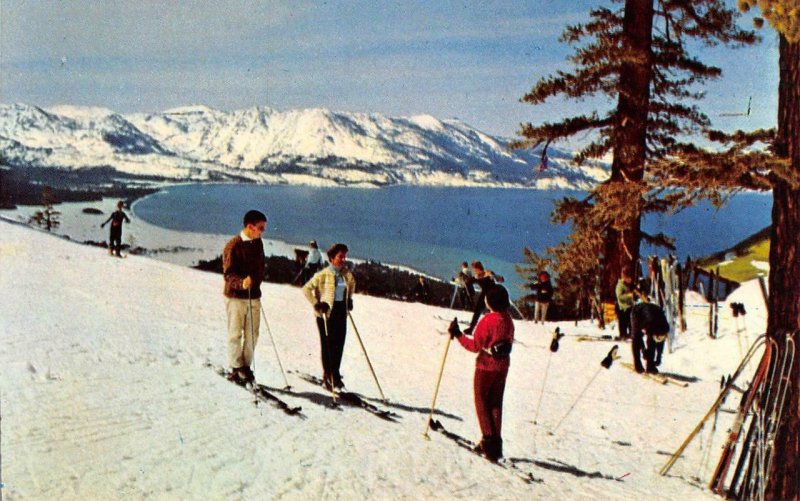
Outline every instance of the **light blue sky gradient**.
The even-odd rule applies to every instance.
[[[321,107],[335,110],[382,113],[391,116],[427,113],[443,119],[456,117],[490,134],[514,137],[521,122],[555,120],[586,105],[556,101],[535,107],[518,102],[539,78],[565,66],[569,48],[557,41],[564,26],[588,20],[588,8],[609,2],[580,0],[527,1],[383,1],[271,2],[251,0],[198,2],[1,0],[0,5],[0,103],[22,102],[42,106],[69,104],[107,107],[119,112],[158,111],[189,104],[204,104],[227,111],[265,105],[278,109]],[[700,58],[724,68],[724,78],[707,86],[703,108],[722,129],[774,127],[777,105],[777,41],[773,31],[765,28],[761,45],[743,50],[701,49]],[[753,113],[750,118],[718,116],[725,112],[744,112],[748,97],[753,95]]]

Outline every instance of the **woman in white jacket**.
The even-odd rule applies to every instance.
[[[340,368],[346,335],[348,311],[352,310],[353,306],[352,296],[355,289],[355,279],[352,273],[346,266],[347,246],[342,243],[336,243],[327,250],[329,266],[316,273],[303,287],[304,294],[313,307],[315,313],[320,339],[324,386],[328,387],[343,388],[343,383]]]

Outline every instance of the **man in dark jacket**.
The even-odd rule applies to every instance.
[[[124,222],[130,223],[130,220],[123,210],[124,204],[123,200],[117,203],[117,210],[112,213],[107,220],[100,225],[101,229],[110,222],[109,249],[109,255],[116,255],[117,257],[121,257],[122,226]]]
[[[554,291],[549,274],[545,271],[541,271],[538,276],[538,282],[533,287],[533,292],[535,296],[534,323],[541,321],[542,325],[545,322],[549,305],[552,301]]]
[[[640,303],[633,306],[631,310],[631,329],[633,340],[632,346],[635,371],[641,373],[645,371],[640,359],[640,352],[644,351],[647,373],[658,373],[656,366],[660,365],[664,346],[664,342],[670,330],[670,326],[663,311],[657,304],[649,303]],[[644,345],[644,336],[648,339],[646,347]]]
[[[472,319],[469,327],[465,329],[464,333],[471,335],[481,316],[486,309],[485,300],[487,294],[492,287],[504,281],[503,277],[496,275],[490,270],[486,270],[480,261],[475,261],[471,264],[474,276],[473,283],[478,285],[480,289],[480,293],[476,300]]]
[[[224,295],[226,299],[226,306],[228,325],[228,352],[231,377],[239,381],[254,381],[254,376],[251,369],[254,350],[258,337],[260,325],[260,305],[261,291],[260,287],[265,275],[265,258],[261,236],[266,229],[267,217],[262,213],[252,209],[246,213],[243,220],[243,230],[226,244],[223,253]]]

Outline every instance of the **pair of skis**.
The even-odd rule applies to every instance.
[[[335,390],[336,395],[340,401],[352,407],[359,407],[372,414],[382,419],[393,422],[397,422],[400,417],[397,413],[377,406],[366,400],[366,398],[357,393],[344,390]],[[323,386],[323,380],[316,376],[310,374],[294,371],[289,371],[306,382],[319,387]],[[331,406],[338,406],[338,403],[331,402]]]
[[[281,410],[288,415],[306,418],[302,413],[302,407],[291,405],[261,384],[244,382],[231,378],[230,371],[222,367],[214,367],[215,372],[233,383],[249,391],[254,397],[254,403],[262,402],[268,403]],[[400,416],[393,412],[379,407],[367,401],[359,394],[346,391],[337,391],[336,393],[340,400],[348,406],[361,408],[378,417],[385,420],[395,422]],[[293,372],[305,381],[316,386],[322,386],[322,380],[318,377],[303,373]],[[282,393],[292,394],[291,390],[287,387]],[[338,405],[331,402],[331,406],[338,407]]]
[[[223,367],[215,367],[215,372],[229,381],[236,385],[246,389],[252,393],[255,398],[254,403],[263,402],[268,403],[281,410],[288,415],[304,417],[301,411],[303,407],[297,406],[292,406],[282,399],[270,391],[263,385],[255,383],[251,383],[238,380],[231,377],[231,372]]]
[[[477,445],[473,442],[455,433],[448,430],[442,425],[440,421],[431,419],[429,428],[452,441],[460,447],[484,459],[487,459],[476,449]],[[518,466],[513,460],[504,458],[496,462],[490,461],[493,464],[511,472],[528,484],[543,483],[542,479],[536,477],[530,472]]]
[[[645,372],[640,375],[646,378],[654,381],[660,384],[665,385],[669,384],[681,387],[688,387],[689,383],[672,377],[665,374],[659,373],[651,373]],[[628,362],[621,362],[621,365],[625,367],[636,373],[634,365]]]

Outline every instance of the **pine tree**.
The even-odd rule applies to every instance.
[[[777,129],[727,134],[717,131],[708,131],[708,138],[723,145],[726,149],[717,152],[685,145],[651,171],[663,184],[714,198],[724,192],[744,188],[764,190],[772,189],[773,201],[769,263],[770,267],[767,332],[782,351],[788,336],[799,342],[797,333],[800,328],[800,3],[796,0],[739,0],[739,6],[743,11],[758,6],[767,20],[779,34],[779,73]],[[800,427],[800,356],[796,354],[782,420],[775,437],[774,466],[766,486],[766,499],[797,499],[800,492],[800,436],[797,432]],[[763,25],[763,19],[756,18],[756,26]]]
[[[40,227],[44,227],[48,232],[60,225],[59,217],[61,213],[58,211],[54,210],[53,206],[56,202],[56,197],[54,192],[49,186],[45,186],[42,191],[42,201],[43,209],[36,211],[28,222],[35,223]]]
[[[610,178],[595,189],[583,200],[568,198],[557,204],[553,220],[573,223],[573,233],[568,241],[549,251],[556,259],[555,269],[560,282],[582,280],[586,289],[593,287],[591,277],[600,275],[600,301],[613,301],[616,282],[624,269],[635,276],[641,240],[670,247],[672,241],[664,235],[647,235],[640,230],[644,213],[671,210],[688,200],[683,194],[667,192],[650,183],[647,175],[649,167],[682,146],[681,138],[686,138],[709,126],[709,120],[693,103],[702,97],[696,86],[720,75],[721,69],[703,63],[690,53],[687,44],[698,41],[706,45],[724,44],[734,46],[755,43],[755,34],[736,27],[737,12],[716,0],[613,0],[622,8],[601,7],[590,11],[590,20],[587,24],[567,27],[560,40],[576,47],[570,61],[576,66],[573,72],[558,71],[556,75],[542,78],[522,100],[535,105],[557,96],[578,100],[603,95],[613,106],[609,109],[566,118],[554,123],[523,124],[519,133],[523,138],[514,146],[534,148],[544,144],[543,159],[551,142],[588,132],[593,133],[593,140],[575,155],[576,164],[613,154]],[[578,260],[566,263],[566,258]]]
[[[774,152],[779,161],[783,161],[782,169],[772,169],[773,201],[769,264],[768,335],[777,341],[779,347],[783,348],[786,337],[793,335],[795,342],[799,341],[797,333],[800,328],[800,3],[796,0],[739,0],[739,6],[744,10],[757,6],[768,22],[780,34],[779,53],[778,126],[774,144]],[[800,356],[796,353],[782,420],[776,434],[773,466],[766,488],[766,499],[797,499],[800,494],[800,432]]]

